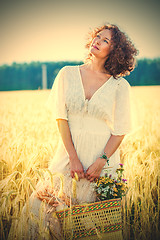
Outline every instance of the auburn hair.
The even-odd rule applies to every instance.
[[[132,42],[127,35],[118,28],[118,26],[110,24],[108,24],[94,29],[93,31],[89,32],[88,39],[88,41],[85,48],[89,49],[93,40],[101,30],[107,29],[111,31],[111,50],[106,61],[105,62],[104,66],[108,74],[112,75],[115,78],[131,74],[129,73],[134,70],[136,62],[135,57],[138,53],[138,50],[137,50]],[[85,60],[86,63],[92,59],[92,55],[89,51],[87,58]]]

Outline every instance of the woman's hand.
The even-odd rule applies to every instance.
[[[89,167],[86,172],[86,175],[85,175],[87,179],[91,182],[92,182],[97,179],[100,175],[103,168],[106,163],[106,160],[104,159],[99,158],[90,166]]]
[[[103,168],[106,163],[106,161],[105,159],[97,158],[97,160],[90,166],[89,167],[86,172],[86,178],[91,182],[93,181],[100,176],[101,172]],[[115,151],[117,150],[125,135],[111,135],[107,143],[105,149],[104,147],[104,152],[105,152],[107,157],[110,158]]]
[[[77,158],[79,157],[74,157],[76,158],[70,159],[70,169],[71,177],[74,178],[75,176],[75,172],[77,173],[78,177],[78,179],[80,179],[84,178],[84,171],[83,166],[79,159]]]

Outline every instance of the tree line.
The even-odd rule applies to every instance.
[[[0,91],[23,90],[34,90],[42,88],[42,65],[45,64],[47,68],[47,87],[50,89],[57,74],[62,67],[68,65],[79,65],[83,63],[79,61],[61,61],[57,62],[38,62],[24,63],[18,64],[20,63],[14,63],[11,65],[4,65],[0,66]],[[156,85],[160,85],[160,58],[153,59],[142,59],[138,60],[135,70],[129,75],[125,77],[127,79],[131,86],[137,86]]]

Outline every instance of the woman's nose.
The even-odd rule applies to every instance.
[[[96,41],[96,44],[100,45],[98,44],[100,44],[100,40],[98,38]]]

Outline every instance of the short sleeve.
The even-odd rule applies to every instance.
[[[55,79],[52,87],[51,92],[47,101],[46,105],[47,109],[48,109],[53,113],[53,117],[57,120],[58,119],[63,119],[68,120],[67,113],[67,111],[65,101],[65,88],[64,84],[65,78],[65,73],[66,69],[64,66],[59,72],[56,77]]]
[[[130,132],[131,130],[131,108],[130,110],[131,105],[131,101],[130,97],[131,93],[131,88],[129,84],[125,79],[121,79],[118,85],[116,93],[115,102],[114,115],[114,121],[112,134],[115,135],[124,135]]]

